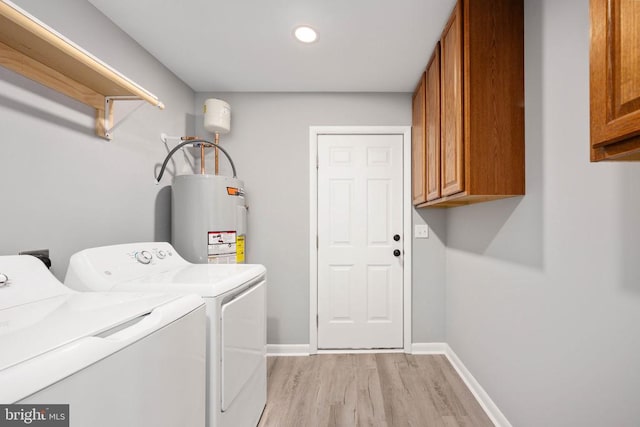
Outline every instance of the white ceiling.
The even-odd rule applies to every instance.
[[[412,92],[427,62],[429,56],[454,5],[454,0],[162,0],[88,0],[197,92],[218,91],[393,92]],[[319,40],[306,46],[292,37],[294,27],[301,24],[311,25],[319,32]]]

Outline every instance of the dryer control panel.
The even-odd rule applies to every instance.
[[[190,263],[182,258],[168,242],[143,242],[92,248],[75,253],[71,258],[65,281],[66,286],[79,290],[110,290],[119,283],[138,279],[149,275],[158,274],[181,267],[190,265]]]
[[[127,253],[129,257],[134,259],[139,263],[145,265],[151,264],[155,261],[161,261],[168,257],[173,257],[176,252],[172,247],[166,248],[158,248],[156,244],[145,247],[138,243],[139,244],[131,244],[131,247],[135,249]],[[114,251],[112,254],[110,250],[103,254],[87,254],[90,256],[105,256],[109,257],[108,260],[118,260],[118,255],[119,251]],[[96,248],[100,250],[104,248]],[[114,256],[117,258],[110,258]]]

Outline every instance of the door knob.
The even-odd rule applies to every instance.
[[[399,234],[395,234],[393,237],[394,242],[395,241],[399,241],[400,240],[400,236]]]
[[[399,249],[395,249],[393,252],[393,255],[397,257],[399,257],[401,255],[401,251]]]

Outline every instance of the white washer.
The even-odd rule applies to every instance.
[[[206,345],[204,337],[206,325],[205,308],[201,297],[152,293],[82,293],[74,291],[63,285],[49,272],[41,261],[31,256],[0,256],[0,403],[5,404],[69,404],[71,427],[155,426],[173,427],[178,426],[202,427],[205,423],[205,365]]]
[[[192,264],[181,257],[168,242],[136,243],[87,249],[72,255],[64,284],[78,290],[90,291],[153,291],[195,293],[201,296],[205,302],[208,321],[207,426],[212,427],[243,427],[256,426],[266,403],[266,270],[262,265],[248,264]]]

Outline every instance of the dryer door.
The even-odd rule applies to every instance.
[[[222,336],[222,366],[221,407],[222,411],[226,411],[256,371],[261,368],[266,369],[266,308],[265,304],[266,282],[263,281],[222,306],[221,314]]]

